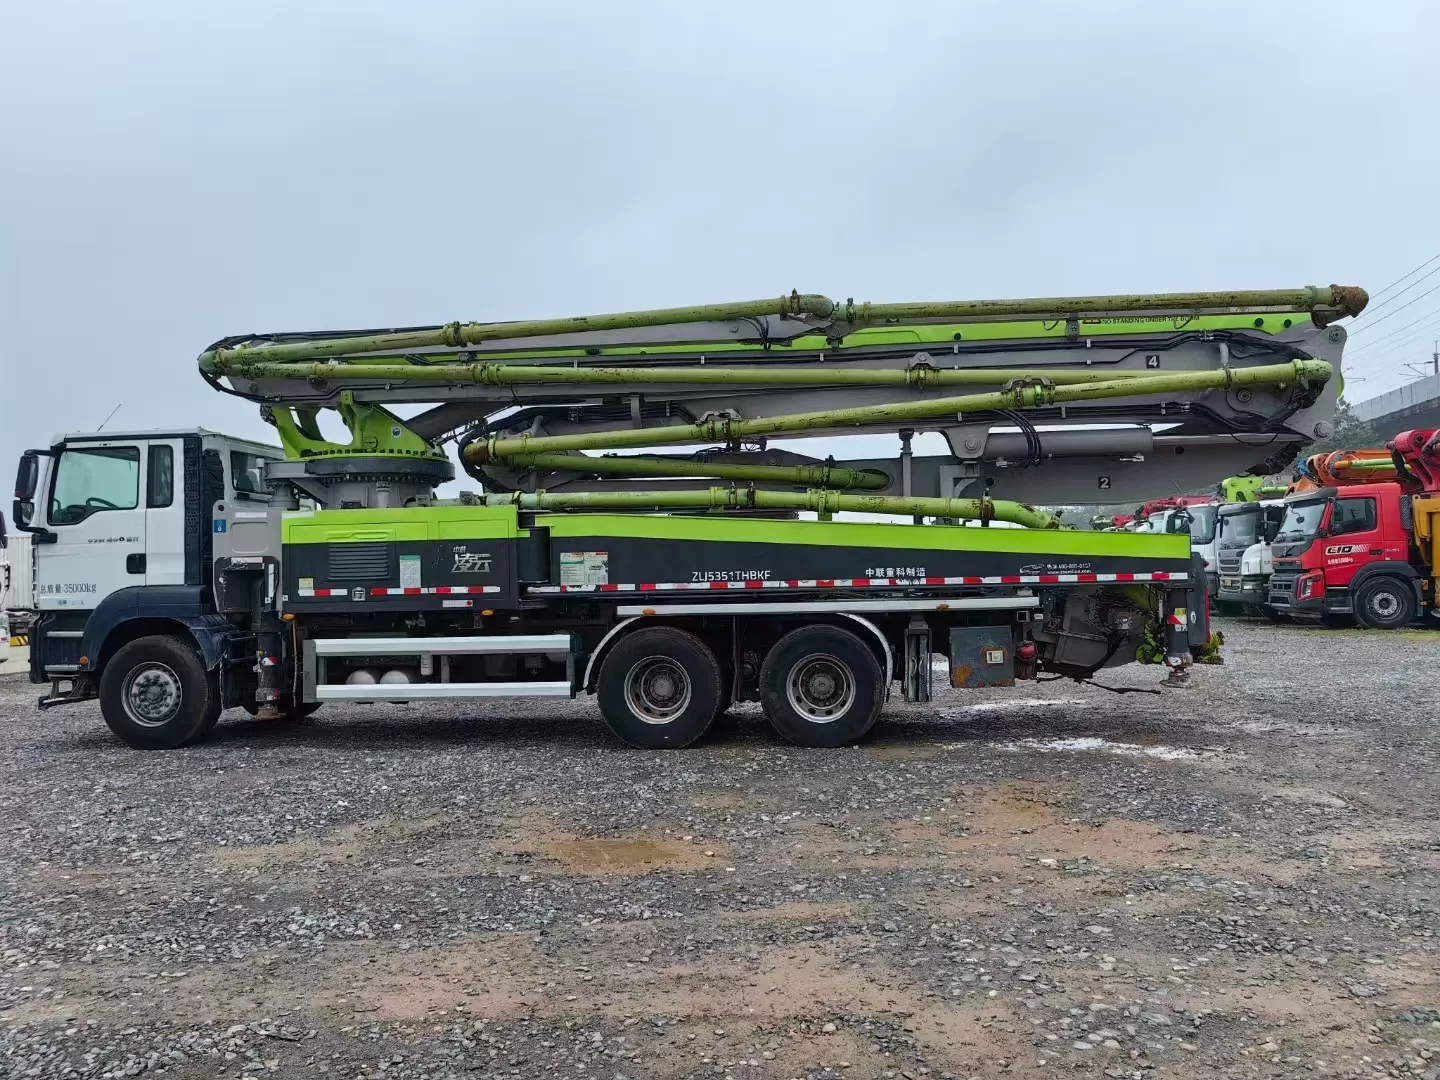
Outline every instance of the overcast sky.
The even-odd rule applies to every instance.
[[[254,406],[213,392],[195,375],[195,354],[224,334],[568,315],[777,295],[791,289],[878,301],[1349,283],[1376,291],[1440,251],[1439,4],[1094,2],[860,4],[344,2],[121,3],[8,0],[0,45],[0,462],[62,430],[92,430],[119,403],[112,428],[200,425],[240,435],[266,435]],[[1399,384],[1406,360],[1428,359],[1431,336],[1426,323],[1346,360],[1352,400]],[[1440,292],[1398,313],[1369,337],[1379,338],[1440,307]],[[1439,273],[1383,313],[1440,282]]]

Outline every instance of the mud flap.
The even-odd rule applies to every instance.
[[[1211,632],[1209,613],[1209,606],[1203,560],[1199,554],[1192,554],[1190,573],[1190,586],[1187,592],[1188,639],[1191,653],[1198,656],[1203,648],[1210,640]]]

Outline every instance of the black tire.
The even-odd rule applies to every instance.
[[[762,665],[759,680],[760,696],[765,716],[781,736],[798,746],[830,748],[854,743],[870,731],[878,717],[884,698],[884,679],[880,663],[865,643],[852,632],[835,626],[817,625],[797,629],[785,635],[771,648]]]
[[[671,627],[652,627],[635,632],[617,642],[608,653],[599,674],[596,694],[603,720],[615,736],[632,746],[649,749],[683,748],[702,736],[721,709],[722,673],[714,655],[702,640],[683,630]]]
[[[130,747],[147,750],[169,750],[204,740],[211,733],[222,709],[218,681],[205,668],[195,649],[188,643],[169,636],[157,635],[140,638],[123,646],[106,665],[100,679],[99,696],[102,713],[112,732]]]
[[[1356,621],[1363,627],[1388,630],[1404,628],[1413,621],[1416,611],[1414,588],[1408,580],[1388,575],[1379,575],[1366,580],[1356,591],[1353,600],[1353,608]]]
[[[282,714],[278,719],[267,721],[267,723],[284,724],[301,722],[320,708],[323,703],[319,702],[301,703],[297,704],[287,697],[276,703]],[[251,716],[255,717],[259,710],[259,705],[254,702],[244,702],[241,707]]]

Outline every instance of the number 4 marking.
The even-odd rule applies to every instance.
[[[1160,366],[1160,358],[1158,354],[1147,354],[1145,358],[1145,367],[1148,369],[1158,369]]]

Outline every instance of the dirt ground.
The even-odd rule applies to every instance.
[[[28,682],[0,679],[0,1077],[628,1077],[1139,1077],[1440,1076],[1440,777],[1440,634],[1327,631],[1225,622],[1227,664],[1198,671],[1192,690],[1122,695],[1060,681],[978,693],[941,688],[930,706],[891,705],[873,737],[859,748],[816,752],[781,745],[750,708],[694,749],[663,754],[626,750],[607,736],[588,701],[328,707],[302,727],[266,728],[235,712],[207,745],[163,755],[132,752],[112,739],[94,706],[38,714]],[[1159,673],[1134,667],[1110,675],[1109,684],[1153,689]]]

